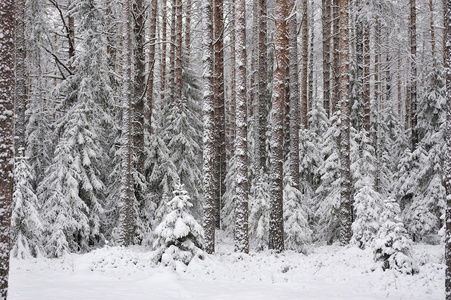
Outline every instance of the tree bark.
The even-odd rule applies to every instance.
[[[203,88],[204,102],[203,106],[204,122],[204,135],[203,139],[204,143],[203,154],[203,172],[204,176],[203,181],[204,193],[203,216],[203,222],[205,234],[205,251],[210,254],[214,253],[215,249],[215,217],[216,203],[215,198],[216,196],[215,167],[216,150],[214,130],[215,123],[214,98],[213,54],[213,46],[212,35],[213,31],[212,20],[212,0],[204,0],[202,7],[202,34],[203,38],[202,42],[203,54]]]
[[[331,30],[331,0],[322,0],[322,8],[323,16],[322,20],[323,48],[323,105],[326,112],[328,118],[330,118],[330,74],[331,76],[330,70],[331,66],[330,59]]]
[[[370,132],[371,127],[370,118],[370,66],[371,62],[370,51],[370,27],[369,20],[365,20],[364,23],[364,54],[363,87],[363,91],[364,113],[364,126],[367,136]],[[369,8],[369,1],[366,2],[366,7]]]
[[[258,154],[256,158],[258,161],[258,169],[262,169],[266,172],[266,142],[267,120],[268,111],[267,110],[267,83],[268,79],[267,72],[267,19],[267,7],[266,0],[259,0],[259,12],[258,16],[259,20],[259,49],[258,72],[258,114],[259,118],[258,125],[258,138],[257,142]]]
[[[410,102],[411,108],[410,112],[411,116],[411,130],[412,134],[411,138],[412,146],[412,152],[416,149],[418,143],[417,122],[417,78],[416,45],[416,0],[410,0],[410,42],[411,52],[410,50],[411,58],[411,66],[410,89]]]
[[[0,13],[1,19],[0,24],[3,36],[0,40],[0,141],[0,150],[2,154],[0,157],[0,191],[1,191],[0,204],[0,299],[6,300],[8,289],[9,264],[11,245],[11,219],[13,188],[13,155],[14,117],[12,113],[14,110],[15,76],[14,71],[14,61],[15,47],[14,43],[15,35],[15,4],[14,0],[0,0]]]
[[[215,52],[214,68],[215,88],[214,86],[215,110],[215,125],[216,147],[217,145],[215,164],[215,171],[216,181],[218,185],[217,190],[218,193],[216,197],[216,228],[220,228],[220,222],[221,200],[225,190],[225,176],[226,172],[225,147],[225,121],[224,98],[224,75],[223,52],[223,0],[215,0],[214,3],[214,54]]]
[[[16,17],[15,40],[15,59],[16,81],[15,86],[16,90],[15,97],[15,114],[16,116],[14,132],[15,130],[15,155],[17,156],[20,152],[21,149],[23,154],[26,148],[26,116],[25,118],[27,93],[26,58],[25,27],[25,0],[16,0]]]
[[[340,44],[339,46],[340,40],[340,15],[339,0],[333,0],[333,21],[332,19],[333,27],[333,45],[332,80],[332,106],[331,110],[332,114],[336,111],[339,100],[340,84]]]
[[[175,47],[176,39],[176,0],[171,0],[171,23],[170,38],[171,42],[169,48],[170,49],[169,54],[170,55],[169,60],[169,72],[168,85],[169,93],[168,98],[171,108],[174,104],[176,95],[175,94],[175,84],[176,76],[175,67],[175,63],[176,45]]]
[[[151,0],[151,11],[149,23],[149,40],[150,44],[149,49],[148,76],[149,76],[147,91],[147,107],[145,111],[145,126],[147,134],[150,136],[151,132],[151,128],[153,101],[154,73],[155,59],[156,31],[156,27],[158,15],[158,0]]]
[[[131,0],[124,0],[124,35],[125,39],[124,44],[124,48],[122,52],[123,58],[122,60],[123,64],[123,88],[122,92],[123,100],[123,117],[122,124],[124,147],[122,166],[122,190],[121,199],[122,204],[120,212],[121,238],[121,245],[127,246],[133,243],[134,235],[134,214],[133,209],[134,191],[133,168],[133,118],[132,83],[132,78],[131,67],[132,61],[131,57],[132,53],[131,24],[132,24],[131,9]]]
[[[192,5],[191,0],[186,0],[185,17],[185,52],[186,50],[185,65],[188,69],[190,64],[191,46],[191,7]]]
[[[308,49],[309,42],[308,27],[308,0],[303,0],[302,30],[302,72],[301,76],[302,104],[301,102],[302,108],[301,119],[303,127],[308,130]],[[291,95],[291,89],[290,92]]]
[[[446,231],[445,236],[445,255],[446,267],[445,288],[446,300],[451,300],[451,1],[445,1],[445,40],[444,49],[446,77],[447,112],[446,123],[446,142],[445,175],[446,201],[446,206],[445,227]]]
[[[166,63],[167,43],[167,0],[162,0],[162,36],[161,40],[162,44],[161,51],[161,73],[160,77],[161,83],[161,93],[160,97],[162,101],[163,104],[164,102],[166,87],[166,71],[167,67]]]
[[[350,80],[349,73],[349,0],[340,0],[340,59],[341,89],[340,93],[341,111],[341,169],[342,173],[341,194],[340,217],[341,224],[340,233],[340,243],[343,245],[347,245],[351,239],[352,233],[351,227],[352,221],[351,185],[350,162],[350,120],[349,91],[349,84]]]
[[[274,46],[274,60],[273,83],[272,106],[272,123],[271,146],[271,178],[270,195],[271,195],[270,206],[269,248],[278,251],[283,251],[284,247],[283,204],[283,188],[282,184],[283,178],[283,137],[284,115],[284,106],[286,102],[285,87],[285,67],[287,55],[287,43],[286,31],[287,5],[286,0],[278,0],[275,5],[275,23]]]
[[[290,19],[288,20],[289,42],[289,81],[290,91],[289,95],[290,107],[290,120],[289,131],[290,137],[289,168],[289,173],[293,181],[294,187],[298,189],[300,177],[299,174],[299,145],[300,113],[299,109],[300,99],[299,91],[298,62],[297,33],[297,10],[295,0],[288,0],[288,5],[290,13]],[[303,111],[302,118],[305,118],[307,114],[304,115],[305,103],[307,96],[307,92],[304,88],[304,79],[306,85],[307,78],[302,77],[302,109]],[[302,76],[306,75],[304,67],[308,64],[303,65]],[[307,37],[303,36],[303,51],[304,49],[304,42]],[[305,9],[302,19],[306,19]],[[305,53],[303,53],[303,64],[305,57]],[[305,120],[303,119],[302,120],[305,129]],[[304,26],[306,22],[302,21],[302,26]],[[305,34],[304,27],[301,33]]]
[[[176,34],[175,45],[175,101],[182,101],[182,0],[176,0],[176,15],[175,32]]]
[[[236,56],[236,95],[236,128],[235,151],[237,162],[236,187],[235,222],[235,251],[249,253],[248,222],[248,163],[247,130],[247,115],[246,82],[246,4],[246,0],[235,0],[235,14],[236,38],[235,42]]]

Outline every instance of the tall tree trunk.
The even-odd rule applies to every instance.
[[[288,20],[289,42],[289,81],[290,91],[289,95],[290,107],[290,122],[289,131],[290,137],[289,168],[289,173],[293,180],[293,184],[295,188],[299,189],[299,182],[300,178],[299,173],[299,140],[300,118],[299,104],[300,104],[298,69],[298,59],[297,36],[297,10],[295,0],[288,0],[288,8],[290,12],[290,19]],[[307,91],[303,89],[302,92],[302,107],[303,111],[302,118],[306,117],[306,113],[304,114],[304,101],[307,96]],[[303,20],[307,18],[304,9]],[[304,65],[303,65],[302,76],[306,75],[304,72]],[[303,35],[303,43],[307,37]],[[305,21],[301,24],[305,27]],[[302,33],[305,34],[304,27],[303,28]],[[303,52],[303,63],[305,56]],[[301,122],[305,123],[303,118]],[[306,80],[303,76],[302,80]]]
[[[337,103],[339,102],[340,82],[340,11],[339,0],[332,0],[333,2],[333,48],[332,79],[332,115],[336,111],[337,107]]]
[[[401,71],[401,52],[402,51],[398,50],[397,67],[397,91],[398,111],[398,120],[401,125],[402,123],[403,118],[402,115],[402,90]]]
[[[451,1],[445,1],[445,45],[444,53],[445,59],[446,81],[447,108],[446,127],[446,142],[445,173],[446,203],[445,230],[446,228],[445,239],[445,251],[446,271],[445,284],[446,300],[451,300]]]
[[[154,79],[153,72],[155,64],[156,27],[158,15],[158,0],[151,0],[151,11],[149,23],[149,40],[150,44],[149,49],[148,75],[149,77],[147,91],[147,107],[145,111],[145,116],[146,131],[149,136],[151,133],[151,123],[153,103],[153,95]]]
[[[236,128],[235,151],[237,162],[236,186],[235,219],[235,251],[249,253],[248,222],[248,159],[247,136],[247,121],[246,76],[246,0],[235,0],[235,14],[236,38],[235,42],[236,56],[236,82],[237,86],[236,91]]]
[[[192,5],[191,0],[187,0],[186,2],[185,15],[185,52],[186,50],[185,65],[188,69],[190,64],[191,48],[191,7]]]
[[[364,113],[364,125],[366,133],[369,134],[371,129],[370,124],[371,126],[370,119],[370,66],[371,62],[370,53],[370,25],[368,20],[365,20],[364,23],[364,53],[363,87],[363,91]],[[366,7],[369,8],[369,2],[367,1]]]
[[[220,228],[220,220],[221,200],[225,190],[225,174],[226,170],[225,149],[225,121],[224,98],[224,75],[223,52],[223,0],[214,0],[214,50],[215,54],[214,67],[215,88],[214,86],[215,110],[215,125],[216,147],[217,145],[215,164],[215,173],[217,186],[216,205],[216,228]]]
[[[26,120],[25,116],[26,106],[27,91],[26,87],[27,83],[26,74],[26,55],[25,32],[25,0],[16,0],[16,22],[15,35],[15,61],[16,79],[15,86],[16,90],[15,99],[15,114],[16,116],[14,132],[15,130],[15,156],[19,155],[21,149],[23,155],[26,148],[26,132],[25,134]]]
[[[341,167],[342,173],[341,194],[340,217],[341,222],[340,237],[340,242],[343,246],[349,243],[352,233],[351,229],[352,219],[351,186],[350,161],[350,117],[349,94],[349,81],[350,83],[349,73],[349,0],[340,0],[340,59],[341,89],[340,93],[341,111]]]
[[[308,128],[308,67],[308,47],[309,43],[308,26],[308,0],[303,0],[302,30],[302,63],[301,86],[302,93],[301,95],[302,99],[301,104],[302,108],[301,119],[303,127],[306,129]],[[290,92],[291,95],[291,89]]]
[[[215,167],[216,150],[215,139],[214,83],[213,68],[213,44],[212,35],[213,31],[212,20],[212,0],[204,0],[202,7],[202,33],[203,39],[202,43],[203,51],[203,90],[204,102],[203,106],[204,122],[204,129],[203,168],[203,185],[204,189],[203,222],[205,233],[205,251],[210,254],[215,252],[215,217],[216,203],[215,198],[216,196]]]
[[[176,0],[176,21],[175,28],[176,36],[175,45],[176,49],[175,54],[175,101],[182,101],[182,0]]]
[[[331,75],[330,71],[331,66],[330,59],[331,30],[331,0],[322,0],[322,9],[323,15],[322,19],[323,49],[323,105],[326,112],[328,118],[330,118],[330,87]]]
[[[161,49],[161,73],[160,77],[161,83],[161,93],[160,97],[162,101],[163,104],[166,93],[166,72],[167,66],[166,62],[167,46],[167,0],[162,0],[162,36],[161,40],[162,44]]]
[[[314,92],[314,46],[315,34],[315,30],[314,21],[315,23],[314,14],[314,10],[312,9],[310,13],[310,18],[312,21],[310,26],[310,39],[309,48],[308,75],[308,111],[309,113],[312,109],[314,105],[314,96],[313,98]],[[314,0],[312,0],[311,4],[313,8],[314,2]]]
[[[285,67],[287,55],[287,43],[286,31],[287,5],[286,0],[278,0],[275,5],[274,61],[273,83],[272,106],[272,123],[271,146],[271,178],[270,195],[271,195],[270,208],[269,248],[278,251],[283,251],[284,246],[283,201],[283,188],[282,184],[283,178],[283,134],[284,112],[284,106],[286,102],[285,87]]]
[[[411,130],[412,134],[411,138],[412,146],[412,151],[416,149],[418,143],[417,122],[417,73],[416,36],[416,0],[410,0],[410,28],[411,66],[411,75],[410,80],[411,84],[410,91],[411,96],[410,98],[411,112],[410,110],[411,118]]]
[[[266,172],[266,142],[267,120],[268,111],[267,110],[267,63],[268,58],[267,53],[267,5],[266,0],[259,0],[259,12],[258,16],[259,22],[259,44],[258,77],[258,114],[259,118],[258,125],[258,138],[257,142],[258,154],[256,158],[258,161],[258,170],[262,169]]]
[[[433,68],[435,69],[436,62],[435,58],[435,54],[436,50],[435,51],[436,46],[435,41],[435,32],[434,17],[435,13],[434,11],[433,0],[429,0],[430,19],[430,23],[431,39],[431,51],[433,63]]]
[[[231,15],[229,28],[230,42],[230,63],[231,67],[230,90],[230,94],[231,96],[229,106],[230,106],[229,123],[230,129],[229,127],[230,134],[227,136],[229,148],[227,161],[229,162],[234,155],[234,149],[236,126],[235,118],[236,104],[236,97],[235,88],[236,82],[235,78],[236,73],[235,66],[235,32],[234,9],[234,1],[230,1],[230,15]]]
[[[145,157],[144,152],[144,102],[146,74],[145,73],[145,54],[144,43],[145,29],[144,6],[143,0],[134,0],[133,4],[134,34],[134,51],[132,52],[134,56],[134,66],[133,109],[133,137],[136,159],[136,163],[135,167],[138,172],[143,173]],[[138,186],[135,191],[137,198],[142,202],[142,192]]]
[[[122,92],[123,100],[123,117],[122,124],[124,147],[122,165],[122,187],[121,200],[122,204],[120,212],[121,238],[121,245],[127,246],[133,243],[135,222],[133,209],[134,195],[133,164],[133,105],[131,89],[132,89],[132,78],[131,67],[132,61],[131,57],[132,53],[131,26],[132,22],[131,9],[131,0],[124,0],[124,35],[125,39],[122,53],[123,57],[122,61],[123,63],[123,88]]]
[[[13,155],[14,117],[11,113],[14,109],[15,78],[14,69],[14,61],[15,47],[14,43],[15,33],[15,4],[14,0],[0,0],[0,13],[2,17],[0,23],[2,30],[2,37],[0,40],[0,113],[1,117],[0,122],[0,150],[2,154],[0,157],[0,189],[2,197],[0,199],[0,295],[0,299],[6,300],[8,289],[9,263],[11,246],[11,219],[13,188]]]
[[[175,69],[175,63],[176,45],[175,47],[176,39],[176,0],[171,0],[171,23],[170,38],[171,42],[169,48],[170,49],[169,54],[170,55],[169,60],[169,76],[168,80],[169,98],[169,103],[171,107],[174,105],[175,99],[175,82],[176,78]]]

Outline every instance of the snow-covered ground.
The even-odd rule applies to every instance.
[[[206,256],[204,260],[194,259],[188,267],[175,270],[169,267],[157,266],[151,263],[149,251],[139,247],[126,249],[115,247],[108,247],[82,255],[70,255],[63,259],[12,260],[11,264],[9,300],[31,299],[35,300],[68,299],[84,300],[93,299],[134,299],[158,300],[188,298],[193,299],[223,300],[330,299],[353,299],[357,300],[376,299],[444,299],[444,252],[441,246],[419,245],[414,247],[414,253],[420,272],[415,275],[405,275],[390,271],[384,272],[380,270],[371,271],[373,264],[371,251],[365,251],[352,247],[327,246],[313,247],[307,256],[292,252],[273,254],[267,252],[245,255],[233,253],[233,246],[228,242],[220,242],[216,256]]]

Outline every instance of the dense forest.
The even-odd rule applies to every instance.
[[[215,253],[215,236],[219,229],[235,239],[235,252],[292,250],[305,253],[311,244],[350,244],[374,250],[374,259],[387,268],[410,274],[417,272],[409,252],[414,243],[446,244],[451,251],[451,240],[446,234],[447,192],[451,195],[451,158],[445,149],[451,148],[451,136],[446,124],[450,70],[446,67],[451,55],[450,40],[451,2],[435,0],[234,0],[0,0],[0,187],[2,194],[0,201],[0,298],[6,298],[9,253],[16,258],[46,257],[57,258],[70,253],[85,253],[106,245],[143,245],[153,248],[160,262],[168,253],[186,264],[201,249],[210,254]],[[451,299],[451,269],[447,269],[447,299]]]

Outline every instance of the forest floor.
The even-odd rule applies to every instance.
[[[196,258],[185,268],[175,269],[151,263],[149,251],[142,247],[121,248],[117,247],[107,247],[81,255],[72,254],[62,259],[11,260],[9,300],[29,299],[38,300],[64,300],[68,299],[81,300],[97,299],[110,300],[135,300],[146,299],[161,300],[187,298],[193,299],[222,300],[331,299],[361,300],[378,299],[444,299],[444,251],[442,246],[415,245],[413,254],[420,272],[415,275],[406,275],[391,271],[374,270],[371,251],[351,247],[329,246],[313,246],[308,255],[287,251],[281,254],[266,252],[252,253],[248,255],[233,253],[233,245],[229,239],[219,239],[215,256],[208,255],[202,260]]]

